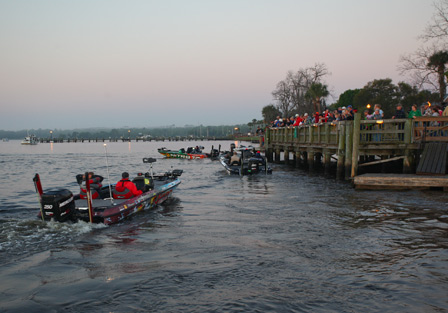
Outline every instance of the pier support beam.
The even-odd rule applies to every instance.
[[[324,165],[325,174],[329,174],[331,170],[331,155],[330,151],[326,150],[325,149],[323,154],[324,158],[324,161],[323,159]]]
[[[289,152],[290,151],[286,150],[284,152],[284,163],[288,165],[290,164],[290,157]]]
[[[300,151],[296,151],[298,152],[295,152],[295,165],[296,167],[300,167],[301,165],[301,155]]]
[[[349,179],[351,175],[351,171],[353,146],[353,126],[348,123],[346,124],[345,135],[345,179]]]
[[[268,148],[265,153],[266,157],[267,157],[268,161],[272,163],[273,161],[273,150],[272,148]]]
[[[409,174],[413,172],[414,165],[414,161],[415,162],[413,153],[408,149],[407,148],[404,152],[403,169],[403,173],[405,174]],[[405,123],[404,128],[405,133],[404,134],[404,142],[407,147],[411,142],[412,123],[412,119],[408,119]]]
[[[360,127],[361,113],[355,113],[354,121],[353,126],[353,134],[352,138],[353,142],[352,155],[351,178],[354,178],[357,174],[358,170],[359,154],[360,132]]]
[[[338,126],[338,150],[337,154],[338,158],[337,165],[337,178],[339,179],[343,179],[344,177],[345,170],[344,166],[345,162],[345,123],[340,123]]]
[[[308,169],[311,171],[315,170],[314,169],[314,159],[315,155],[314,151],[308,150],[307,153],[307,161]]]
[[[280,149],[276,149],[275,154],[275,163],[280,163],[280,157],[281,151]]]

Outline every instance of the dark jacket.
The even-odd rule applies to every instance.
[[[406,118],[405,112],[401,109],[402,110],[396,110],[394,117],[397,119],[402,119]]]

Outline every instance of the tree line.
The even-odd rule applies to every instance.
[[[350,105],[357,110],[364,110],[368,105],[381,104],[386,117],[393,115],[397,104],[402,104],[408,111],[412,104],[421,105],[428,102],[432,103],[445,104],[447,80],[448,73],[446,67],[448,60],[448,0],[440,0],[434,3],[435,12],[430,22],[419,38],[421,45],[417,51],[401,56],[397,68],[401,75],[408,79],[394,84],[390,78],[374,79],[366,84],[363,88],[347,90],[341,94],[336,102],[331,105],[326,104],[327,98],[331,95],[324,78],[331,74],[325,63],[317,63],[310,67],[300,68],[296,71],[288,71],[285,78],[278,83],[272,93],[272,103],[262,108],[262,115],[265,123],[270,123],[278,116],[289,117],[298,114],[321,112],[326,108],[333,109]]]
[[[262,122],[255,119],[250,122],[245,124],[214,126],[207,126],[201,125],[195,126],[187,125],[183,127],[177,127],[173,125],[156,128],[115,128],[111,129],[105,128],[100,129],[96,128],[91,128],[71,130],[53,129],[36,129],[13,131],[0,130],[0,138],[17,139],[22,139],[26,136],[31,134],[41,138],[50,138],[67,140],[68,139],[96,139],[147,138],[189,137],[200,138],[232,138],[236,135],[246,135],[251,132],[255,132],[257,127]]]

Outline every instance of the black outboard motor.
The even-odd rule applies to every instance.
[[[66,189],[54,189],[46,192],[42,194],[42,205],[44,217],[45,220],[49,220],[53,219],[57,221],[62,222],[69,220],[75,220],[75,204],[72,192]]]
[[[257,158],[250,158],[248,162],[248,171],[251,172],[255,172],[255,173],[259,172],[260,168],[260,160]]]

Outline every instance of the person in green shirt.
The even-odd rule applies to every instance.
[[[408,115],[408,118],[415,118],[419,116],[422,116],[421,111],[416,108],[418,107],[414,104],[413,106],[412,104],[412,108]]]

